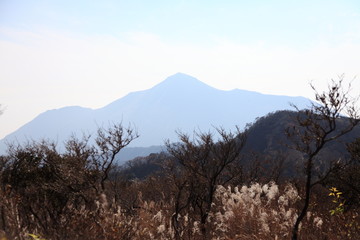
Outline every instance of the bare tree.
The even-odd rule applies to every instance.
[[[346,210],[354,209],[358,209],[360,206],[360,137],[351,142],[347,144],[347,148],[350,155],[342,165],[341,168],[335,169],[335,171],[330,174],[329,179],[327,179],[325,184],[329,186],[335,186],[339,189],[341,189],[343,199],[346,199]]]
[[[181,227],[178,221],[180,214],[185,210],[193,212],[192,217],[198,216],[200,224],[200,229],[203,236],[206,240],[207,236],[206,223],[214,201],[214,195],[217,185],[223,185],[231,181],[237,174],[233,172],[241,150],[245,142],[245,135],[238,130],[235,134],[226,132],[222,129],[216,129],[220,136],[219,142],[214,141],[212,133],[205,133],[195,134],[194,140],[191,140],[189,136],[185,134],[179,134],[180,143],[174,144],[167,143],[167,150],[176,160],[176,166],[172,165],[173,178],[173,182],[175,186],[175,213],[172,218],[176,234],[176,238],[180,240],[180,233]]]
[[[89,211],[93,213],[91,219],[83,220],[99,229],[103,229],[96,218],[98,213],[92,212],[96,207],[96,201],[105,195],[99,195],[104,193],[106,183],[117,153],[138,136],[132,128],[123,128],[121,124],[115,124],[107,129],[99,129],[96,140],[97,146],[89,144],[90,136],[86,136],[81,139],[72,136],[65,144],[65,152],[58,152],[56,144],[48,141],[30,142],[25,145],[9,145],[8,156],[0,159],[6,162],[0,166],[0,192],[6,190],[7,196],[1,194],[0,209],[0,229],[8,233],[14,238],[21,236],[20,230],[25,229],[29,231],[38,232],[52,239],[64,239],[64,236],[68,236],[72,224],[71,220],[80,210],[85,212]],[[7,204],[16,199],[16,205]],[[105,239],[101,237],[93,237],[97,239]],[[75,229],[71,234],[77,234]],[[66,223],[60,219],[67,219]],[[12,222],[16,220],[16,224]]]
[[[139,137],[138,133],[132,127],[125,128],[120,124],[113,124],[112,126],[106,129],[102,128],[98,128],[98,135],[95,141],[99,149],[100,164],[100,168],[102,173],[101,182],[101,187],[103,191],[105,188],[105,181],[108,179],[110,170],[113,165],[116,156],[123,148],[127,146],[135,139]]]
[[[343,87],[343,76],[337,81],[332,80],[328,87],[327,91],[321,93],[317,92],[313,84],[311,86],[315,93],[315,98],[317,102],[312,104],[310,108],[305,110],[298,110],[297,120],[297,124],[287,129],[287,133],[294,144],[294,148],[303,154],[303,159],[305,174],[305,185],[304,187],[305,193],[303,197],[303,205],[294,225],[292,232],[292,240],[298,239],[299,226],[301,222],[306,215],[310,202],[312,188],[317,184],[325,180],[337,165],[330,161],[326,163],[327,167],[319,174],[315,175],[315,165],[319,163],[318,155],[321,151],[329,142],[333,141],[350,132],[359,122],[359,112],[356,107],[356,103],[357,99],[352,98],[349,94],[351,88],[351,84],[346,88]]]

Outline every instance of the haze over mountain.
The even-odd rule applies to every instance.
[[[80,137],[83,133],[96,134],[96,129],[100,126],[106,127],[110,123],[122,122],[124,126],[130,124],[138,130],[140,137],[133,142],[130,146],[144,147],[163,144],[165,139],[176,141],[177,137],[176,130],[191,134],[195,130],[207,131],[220,126],[227,130],[234,129],[236,125],[241,128],[252,122],[257,118],[277,110],[291,109],[290,102],[302,108],[309,105],[310,100],[302,97],[295,97],[267,95],[254,92],[236,89],[229,91],[219,90],[209,86],[189,75],[178,73],[169,77],[162,82],[150,89],[131,93],[99,109],[92,109],[75,106],[46,111],[0,141],[1,153],[5,148],[5,142],[15,141],[20,143],[30,139],[38,140],[44,138],[54,140],[60,144],[73,134]]]

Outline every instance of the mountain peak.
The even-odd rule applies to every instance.
[[[169,78],[191,78],[195,79],[195,78],[187,74],[181,72],[177,72],[179,73],[176,73],[168,77]]]
[[[185,90],[195,89],[204,88],[211,88],[211,87],[197,79],[189,75],[182,73],[177,73],[175,74],[170,76],[165,79],[165,80],[153,87],[153,89],[159,89],[163,90],[166,89],[168,90],[173,89],[178,91]]]

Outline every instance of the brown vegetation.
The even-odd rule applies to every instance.
[[[146,158],[138,158],[121,167],[115,165],[116,155],[139,135],[131,128],[123,128],[121,124],[99,130],[93,146],[90,137],[79,139],[72,137],[65,145],[65,151],[59,152],[53,143],[45,141],[9,146],[8,155],[0,157],[0,239],[190,239],[357,239],[360,234],[360,138],[346,145],[350,156],[342,159],[322,158],[319,154],[327,143],[338,138],[351,130],[359,122],[357,113],[348,100],[347,92],[342,93],[341,81],[332,86],[327,93],[316,95],[320,103],[305,111],[299,111],[297,124],[287,131],[295,143],[291,147],[296,150],[293,161],[304,164],[297,174],[283,174],[285,166],[294,168],[295,164],[286,166],[287,155],[280,151],[264,156],[260,154],[244,154],[247,131],[231,133],[219,128],[216,134],[206,133],[195,133],[193,138],[185,134],[179,134],[179,143],[167,143],[167,153],[153,154]],[[340,115],[346,107],[350,107],[350,118],[345,118]],[[139,173],[141,178],[133,177]]]

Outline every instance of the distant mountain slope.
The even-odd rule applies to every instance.
[[[119,152],[116,158],[116,163],[120,165],[124,164],[124,163],[137,157],[145,157],[153,153],[159,153],[166,150],[165,146],[151,146],[149,147],[129,147],[125,148]]]
[[[258,170],[260,176],[270,175],[273,168],[278,165],[281,160],[284,160],[281,174],[284,176],[293,176],[302,172],[303,166],[301,154],[295,151],[290,147],[292,143],[287,137],[285,132],[287,127],[293,126],[296,122],[296,118],[297,112],[291,111],[278,111],[269,114],[258,119],[248,130],[246,143],[241,152],[242,159],[241,163],[246,166],[253,165],[255,160],[259,160],[262,165]],[[347,144],[353,142],[355,139],[360,137],[360,124],[351,131],[351,132],[332,142],[326,145],[320,153],[318,157],[326,163],[343,159],[343,160],[350,156],[347,150]],[[148,175],[159,169],[158,167],[166,156],[162,153],[152,154],[148,156],[134,159],[129,161],[126,165],[128,167],[125,172],[131,177],[143,179]],[[343,127],[344,119],[340,119],[337,123],[338,127]]]
[[[165,139],[176,140],[176,130],[191,133],[195,130],[207,131],[216,127],[222,126],[226,129],[233,129],[237,125],[242,127],[260,117],[277,110],[290,109],[289,103],[294,103],[301,108],[309,105],[309,100],[302,97],[295,97],[268,95],[238,89],[227,91],[215,89],[186,74],[178,73],[169,77],[159,84],[148,90],[131,93],[124,97],[117,100],[102,108],[94,110],[80,107],[67,107],[45,112],[6,137],[0,143],[0,148],[4,149],[4,142],[10,142],[15,141],[22,142],[28,139],[38,140],[44,138],[56,140],[60,144],[72,134],[80,135],[84,133],[95,134],[98,126],[105,126],[114,122],[122,122],[126,127],[129,123],[137,128],[141,138],[135,140],[131,146],[145,147],[155,145],[162,145]]]
[[[296,120],[297,112],[291,111],[277,111],[260,118],[249,128],[245,151],[251,151],[259,153],[269,154],[271,152],[280,151],[284,152],[288,150],[291,143],[285,133],[287,128],[297,124]],[[341,157],[347,154],[346,144],[353,141],[360,136],[360,125],[358,125],[349,133],[325,145],[324,152],[331,153],[332,157]],[[346,122],[344,118],[337,121],[337,126],[339,129],[345,126]]]

